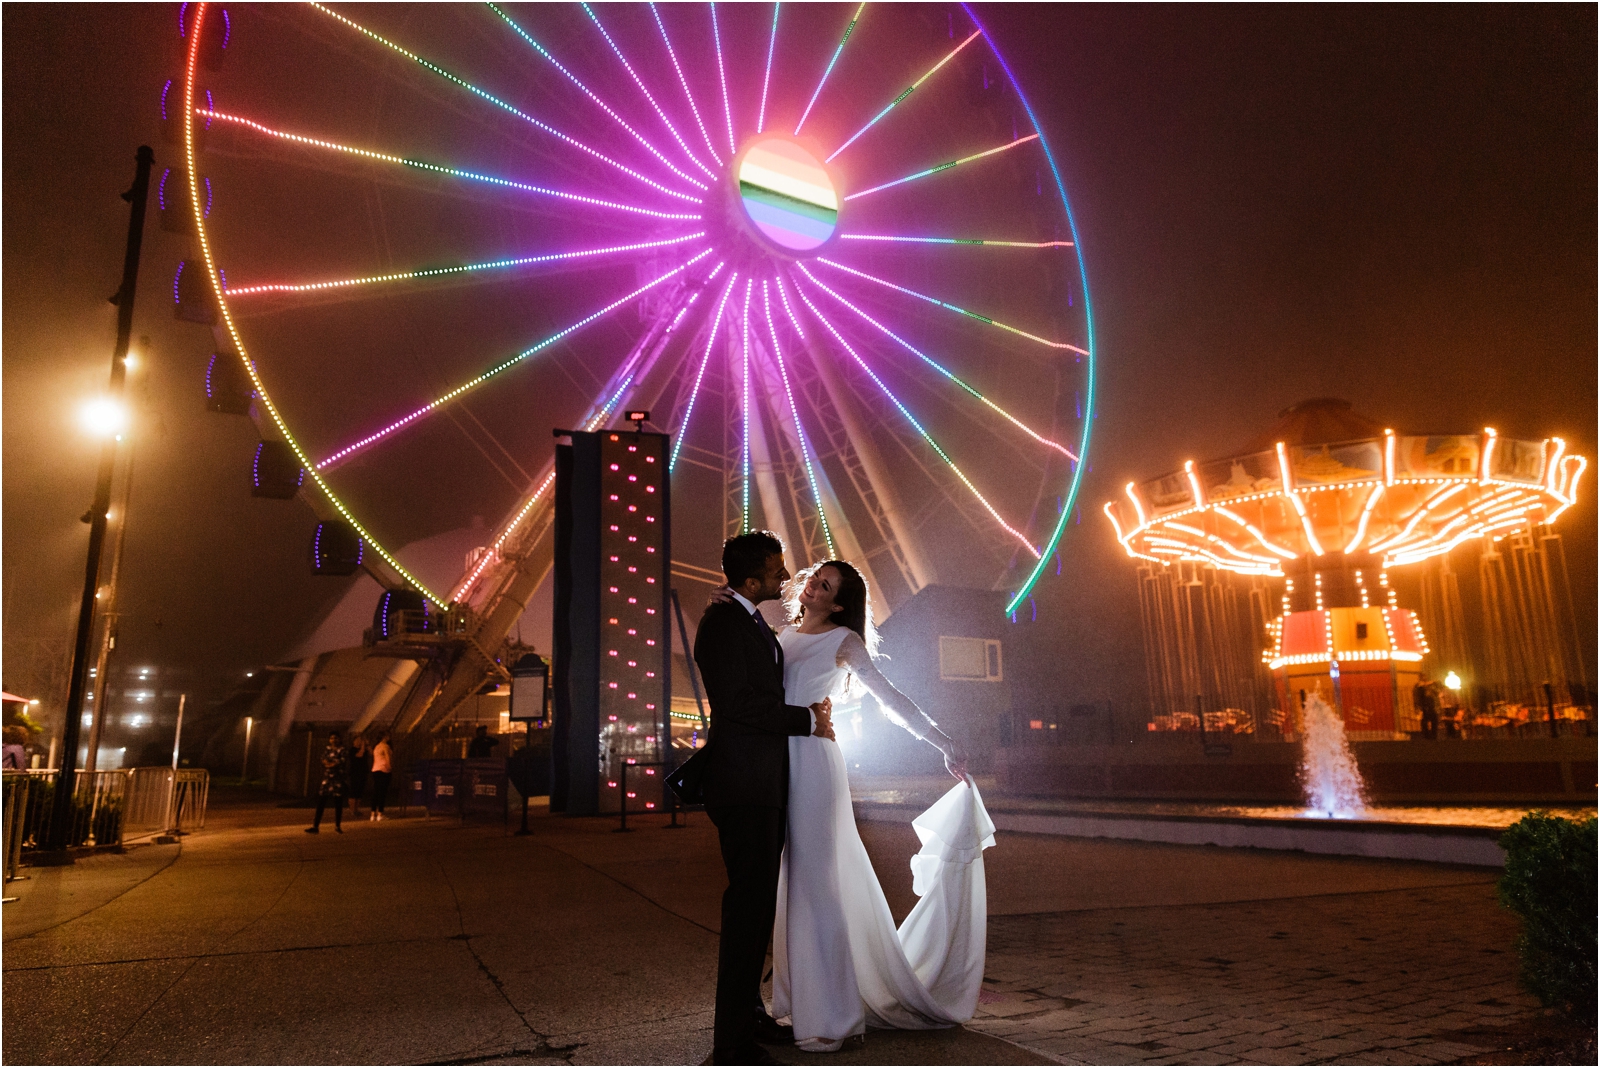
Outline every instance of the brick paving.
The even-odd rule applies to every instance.
[[[1484,1046],[1463,1044],[1459,1031],[1517,1018],[1539,1007],[1516,981],[1515,922],[1495,901],[1492,877],[1467,876],[1457,885],[1208,905],[1106,909],[991,917],[984,992],[972,1028],[1005,1038],[1069,1064],[1452,1064],[1482,1053]]]

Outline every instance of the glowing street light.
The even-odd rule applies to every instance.
[[[1459,675],[1453,669],[1447,673],[1444,683],[1447,688],[1453,691],[1459,692],[1462,685],[1462,681]]]
[[[116,399],[108,396],[102,396],[88,401],[80,408],[79,417],[80,424],[85,431],[95,437],[101,438],[120,436],[128,426],[129,418],[126,406]]]

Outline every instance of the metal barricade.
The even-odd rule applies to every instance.
[[[175,772],[168,766],[130,768],[126,773],[129,778],[124,818],[124,836],[138,836],[169,831],[185,832],[204,827],[209,793],[209,772],[205,769],[180,769]]]
[[[31,808],[30,799],[36,788],[37,778],[22,771],[8,771],[3,773],[3,795],[0,799],[0,815],[3,819],[4,881],[9,882],[17,877],[26,826],[26,817]]]
[[[71,847],[93,845],[100,847],[120,846],[122,840],[124,808],[128,777],[124,770],[91,772],[78,771],[68,818],[70,822],[65,844]],[[41,848],[48,838],[54,815],[54,794],[57,772],[53,770],[30,770],[22,773],[32,780],[21,809],[22,831],[21,849]]]

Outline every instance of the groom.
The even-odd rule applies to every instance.
[[[777,598],[790,575],[784,564],[784,545],[771,531],[755,531],[728,539],[723,546],[722,568],[734,601],[709,604],[699,624],[693,654],[705,684],[711,711],[703,789],[707,813],[716,827],[729,883],[722,904],[714,1035],[713,1064],[776,1064],[757,1042],[792,1042],[792,1033],[767,1015],[760,989],[768,942],[773,929],[781,859],[785,837],[788,784],[788,737],[810,735],[833,738],[830,702],[798,707],[784,702],[783,653],[774,633],[755,609],[761,602]]]

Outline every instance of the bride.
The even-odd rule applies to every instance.
[[[792,1017],[796,1045],[810,1052],[831,1052],[868,1027],[918,1029],[945,1027],[967,1021],[975,1011],[985,954],[986,906],[982,851],[993,844],[993,828],[953,740],[878,671],[871,654],[876,643],[865,580],[850,563],[831,559],[807,569],[792,583],[787,604],[792,625],[781,630],[786,701],[804,706],[831,697],[835,704],[858,688],[873,694],[893,722],[939,748],[959,784],[913,822],[923,846],[912,862],[919,903],[898,930],[855,824],[844,759],[834,739],[814,736],[791,737],[787,832],[774,931],[774,1017]]]

